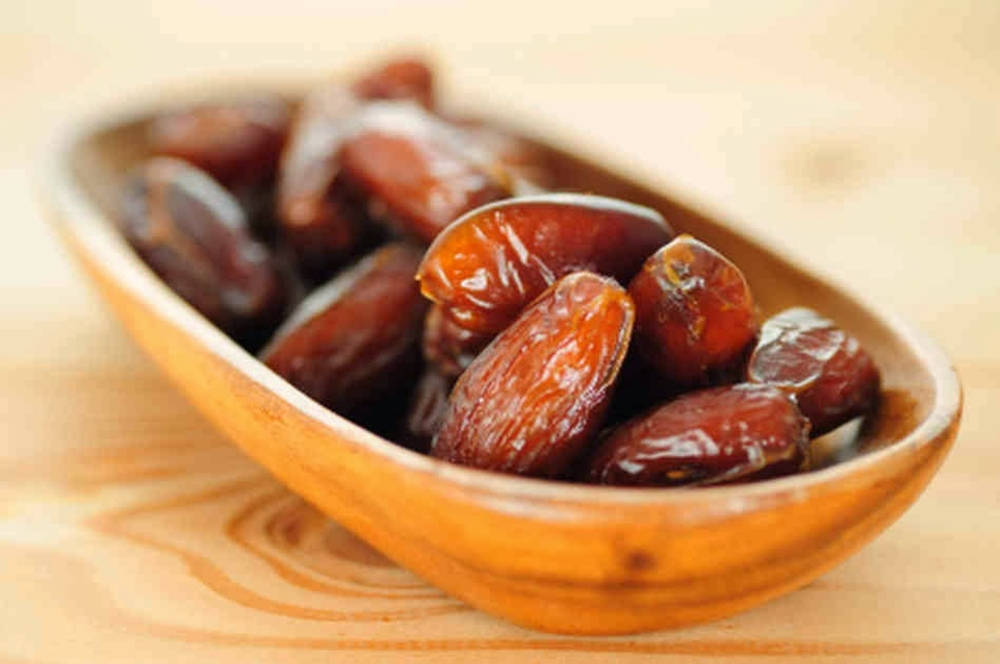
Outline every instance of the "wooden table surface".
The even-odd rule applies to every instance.
[[[0,662],[445,661],[600,661],[658,656],[676,661],[1000,661],[1000,265],[1000,3],[980,2],[735,3],[710,9],[660,2],[575,3],[572,9],[525,1],[491,3],[371,1],[352,8],[295,0],[269,3],[166,3],[3,3],[0,7],[0,68],[5,86],[0,131],[0,197],[6,241],[0,243],[0,405],[5,432],[0,449]],[[33,165],[54,126],[81,110],[138,97],[169,97],[162,90],[205,80],[323,73],[395,44],[426,44],[443,65],[446,87],[555,134],[771,237],[777,244],[922,326],[947,347],[966,388],[966,412],[954,451],[917,505],[865,550],[806,588],[744,614],[695,628],[631,638],[575,639],[529,632],[464,607],[395,566],[307,506],[214,432],[122,334],[46,227],[35,198]]]

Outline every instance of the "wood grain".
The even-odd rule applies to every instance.
[[[507,660],[607,661],[609,652],[676,661],[996,661],[1000,620],[1000,507],[996,401],[1000,394],[996,255],[998,103],[997,11],[994,3],[868,5],[828,4],[784,14],[785,3],[701,14],[634,4],[632,27],[620,29],[622,6],[578,10],[568,17],[532,6],[538,30],[565,37],[521,46],[519,58],[490,35],[515,33],[523,10],[483,21],[482,6],[457,8],[450,3],[397,12],[399,22],[388,26],[372,10],[329,8],[323,17],[278,20],[287,30],[274,41],[275,12],[245,6],[230,34],[217,29],[235,15],[224,2],[211,9],[182,2],[158,8],[155,23],[142,5],[96,5],[84,16],[51,2],[32,11],[6,4],[0,65],[17,74],[5,83],[11,100],[0,143],[0,192],[10,211],[3,222],[19,241],[0,245],[4,311],[0,328],[0,403],[6,428],[0,459],[0,662],[137,661],[385,661],[389,654],[418,661]],[[194,75],[282,63],[321,70],[356,55],[367,39],[404,39],[419,30],[442,53],[456,87],[475,92],[595,149],[710,202],[926,327],[952,351],[967,389],[965,421],[955,451],[917,506],[862,553],[801,591],[729,620],[640,638],[580,639],[540,636],[470,610],[382,623],[295,618],[247,607],[224,596],[194,575],[191,561],[207,561],[244,591],[308,610],[353,612],[391,610],[392,601],[323,594],[323,589],[419,584],[405,572],[366,563],[365,547],[320,548],[315,513],[298,515],[308,552],[265,530],[263,502],[277,506],[282,489],[208,427],[113,325],[41,225],[26,169],[46,132],[71,109]],[[166,528],[187,557],[102,530],[108,514],[113,528],[161,542]],[[665,64],[623,81],[622,72],[651,57]],[[434,604],[435,591],[424,587],[427,598],[405,596],[403,609]],[[278,559],[299,582],[289,581],[252,548]],[[250,549],[218,530],[235,520]],[[327,45],[303,66],[302,43]],[[352,40],[328,40],[332,18]],[[218,495],[193,506],[172,505],[200,495]],[[188,35],[181,49],[167,35]],[[631,121],[616,121],[627,105]]]

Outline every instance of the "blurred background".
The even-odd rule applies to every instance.
[[[876,630],[886,641],[927,638],[988,645],[1000,626],[1000,532],[998,417],[989,411],[1000,397],[1000,115],[1000,2],[912,0],[712,3],[627,0],[567,3],[514,0],[499,2],[372,0],[354,3],[313,0],[173,2],[5,0],[0,5],[0,73],[4,96],[0,140],[0,209],[6,240],[0,243],[0,413],[10,434],[0,448],[0,497],[17,506],[41,490],[21,470],[51,463],[36,458],[41,442],[65,441],[68,451],[85,444],[85,437],[127,445],[144,431],[214,442],[217,438],[125,338],[47,229],[35,194],[41,150],[56,129],[79,113],[138,100],[170,99],[170,91],[236,80],[316,78],[401,50],[427,53],[438,63],[447,99],[484,108],[590,154],[758,233],[790,254],[917,323],[945,346],[957,364],[966,386],[966,414],[955,451],[923,500],[864,554],[830,575],[877,603],[887,572],[901,569],[924,585],[901,594]],[[752,635],[786,619],[779,602],[732,624]],[[124,414],[114,408],[117,393],[146,392],[157,410]],[[795,626],[824,638],[823,625]],[[959,553],[976,546],[978,566]],[[923,544],[929,553],[916,561],[909,553]]]

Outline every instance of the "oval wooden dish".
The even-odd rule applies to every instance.
[[[797,266],[737,230],[575,156],[547,146],[562,186],[614,196],[659,209],[677,230],[689,232],[717,247],[745,270],[765,316],[790,305],[813,306],[858,336],[875,358],[884,376],[882,408],[859,432],[817,444],[831,448],[825,467],[800,475],[751,484],[692,489],[627,489],[578,485],[512,477],[452,465],[401,448],[328,411],[289,385],[207,322],[152,274],[119,236],[112,223],[123,172],[145,156],[144,128],[153,110],[109,122],[85,123],[51,151],[45,175],[47,200],[62,235],[131,335],[218,428],[283,482],[398,563],[471,605],[519,624],[548,631],[577,634],[619,634],[688,624],[733,614],[808,583],[869,541],[911,505],[938,467],[955,437],[961,408],[961,386],[946,356],[922,334]]]

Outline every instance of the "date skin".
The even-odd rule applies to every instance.
[[[365,241],[367,221],[363,203],[340,176],[339,151],[352,126],[353,119],[362,108],[362,104],[353,92],[342,86],[332,84],[313,90],[304,101],[282,157],[276,193],[276,208],[283,235],[294,251],[303,273],[314,278],[325,276],[351,256]]]
[[[614,199],[582,194],[545,194],[504,200],[472,211],[453,223],[438,236],[425,255],[418,272],[422,293],[441,306],[444,314],[461,328],[481,334],[496,334],[506,328],[527,304],[563,275],[576,271],[585,270],[612,276],[624,283],[631,279],[649,255],[672,238],[672,231],[660,215],[653,210]]]
[[[425,322],[422,347],[425,360],[443,375],[454,378],[460,375],[491,340],[491,336],[478,334],[461,328],[445,316],[438,305],[433,305],[429,311]]]
[[[417,383],[409,402],[401,433],[398,438],[400,443],[413,450],[425,453],[429,450],[433,438],[440,429],[448,410],[449,396],[454,380],[431,368],[426,370]]]
[[[591,440],[600,425],[630,339],[634,318],[633,305],[624,290],[612,279],[584,272],[567,275],[547,290],[478,356],[456,382],[443,424],[431,447],[432,456],[483,469],[540,477],[560,477]]]
[[[369,106],[361,117],[351,136],[345,140],[340,155],[340,163],[346,177],[370,199],[369,206],[399,231],[429,243],[452,221],[470,209],[510,195],[501,172],[491,172],[488,161],[462,133],[413,104],[385,102]]]
[[[877,400],[880,386],[880,375],[873,361],[855,338],[815,312],[806,308],[791,308],[774,316],[763,323],[760,338],[748,362],[747,377],[750,382],[773,384],[794,395],[801,410],[811,422],[814,436],[825,433],[850,420],[871,410]]]
[[[636,306],[636,346],[643,358],[671,384],[683,388],[709,385],[727,374],[740,374],[732,369],[742,361],[757,332],[753,297],[745,277],[734,264],[712,248],[688,235],[680,235],[648,258],[627,289]]]
[[[662,486],[705,485],[770,477],[797,471],[806,464],[809,425],[789,396],[781,390],[770,386],[739,384],[688,393],[618,427],[601,444],[588,465],[584,478],[593,483],[629,486]]]
[[[410,99],[431,110],[435,105],[434,78],[431,68],[424,62],[416,58],[403,57],[391,60],[386,62],[364,75],[354,82],[352,89],[358,96],[368,99]]]
[[[154,157],[141,168],[126,187],[119,220],[124,236],[140,256],[169,287],[217,326],[244,344],[253,345],[272,330],[284,308],[286,293],[268,249],[250,237],[244,212],[230,193],[202,170],[174,158]]]
[[[225,186],[237,190],[262,184],[273,179],[290,124],[290,113],[287,103],[278,97],[262,96],[225,103],[201,105],[162,115],[152,122],[149,129],[150,150],[157,155],[175,157],[189,162],[207,172]]]
[[[413,273],[420,258],[419,251],[406,245],[394,244],[381,248],[318,289],[303,301],[259,356],[262,361],[300,390],[327,407],[341,414],[353,416],[414,380],[419,361],[419,339],[426,306],[413,281]]]

